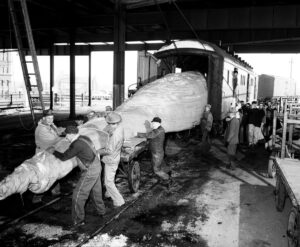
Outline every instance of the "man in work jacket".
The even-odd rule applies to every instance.
[[[151,123],[152,123],[152,129],[150,132],[146,133],[138,133],[139,138],[140,137],[146,137],[149,141],[149,148],[152,155],[152,159],[151,160],[154,173],[164,182],[170,182],[170,177],[167,173],[171,171],[166,166],[164,160],[164,149],[165,131],[163,127],[161,125],[161,119],[158,117],[154,117]]]
[[[239,132],[240,122],[236,115],[237,114],[235,110],[231,110],[229,113],[228,124],[227,128],[225,132],[225,143],[227,147],[227,153],[229,161],[229,162],[226,167],[232,169],[233,171],[236,167],[235,163],[236,157],[237,146],[239,142]]]
[[[59,128],[53,123],[54,119],[54,115],[51,109],[43,111],[43,117],[38,123],[38,125],[35,131],[35,132],[36,154],[45,150],[54,145],[63,138],[59,136],[64,132],[65,128],[59,127]],[[61,184],[57,183],[56,184],[51,191],[52,195],[59,195],[60,193],[60,185]],[[33,203],[36,203],[41,201],[42,199],[42,195],[34,195],[33,199]]]
[[[104,129],[104,131],[108,132],[110,136],[108,144],[106,148],[99,151],[103,156],[102,160],[105,165],[104,168],[104,182],[106,189],[107,195],[112,199],[114,207],[118,207],[122,206],[125,202],[122,196],[118,190],[115,184],[115,177],[118,166],[120,161],[121,149],[123,145],[124,139],[124,133],[123,128],[119,125],[122,120],[121,116],[117,113],[113,112],[109,112],[105,119],[108,124]]]
[[[100,158],[93,145],[93,144],[89,138],[78,134],[78,128],[75,126],[68,126],[65,131],[66,137],[71,143],[68,149],[63,153],[58,152],[53,150],[53,148],[47,149],[51,153],[52,151],[54,156],[62,161],[65,161],[74,157],[77,157],[82,164],[80,166],[81,170],[81,174],[78,183],[73,191],[72,200],[72,216],[73,226],[77,226],[84,225],[85,213],[84,207],[88,198],[90,194],[99,215],[102,216],[105,214],[105,206],[102,198],[101,169]]]
[[[201,125],[200,123],[202,134],[202,143],[208,142],[210,141],[209,134],[210,130],[211,132],[213,121],[213,117],[211,111],[211,105],[209,104],[208,103],[205,107],[205,112],[204,110],[203,116],[201,120]]]

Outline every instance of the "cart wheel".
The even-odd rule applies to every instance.
[[[278,176],[276,176],[276,187],[274,192],[275,196],[275,200],[276,208],[279,212],[282,212],[284,208],[286,196],[286,193],[284,185],[280,177]]]
[[[128,179],[129,183],[129,187],[132,193],[133,191],[134,193],[138,191],[140,182],[140,166],[138,161],[131,161],[129,165]]]
[[[298,210],[294,207],[293,207],[290,212],[288,220],[287,230],[288,242],[288,246],[291,247],[299,247],[300,245],[300,237],[299,226],[300,228],[299,215]]]
[[[274,163],[274,161],[271,157],[269,160],[268,167],[268,174],[269,178],[274,178],[276,174],[276,167]]]

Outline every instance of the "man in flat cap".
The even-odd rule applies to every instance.
[[[149,141],[149,148],[152,155],[151,164],[152,162],[153,171],[162,181],[163,183],[167,183],[171,181],[170,178],[169,174],[170,170],[166,165],[164,159],[164,150],[165,132],[164,128],[161,125],[162,120],[158,117],[154,117],[152,121],[151,120],[152,129],[150,132],[144,133],[138,133],[139,138],[140,137],[146,137]]]
[[[121,149],[123,145],[124,139],[124,132],[123,128],[120,124],[122,120],[121,116],[115,112],[109,112],[105,119],[108,125],[104,129],[110,136],[108,144],[105,149],[100,149],[100,154],[103,155],[102,161],[105,164],[104,169],[105,169],[104,176],[104,182],[106,189],[106,195],[112,199],[114,207],[118,207],[122,206],[125,202],[123,197],[120,193],[115,184],[115,176],[119,165],[121,153]]]
[[[53,121],[54,121],[54,117],[53,113],[51,109],[47,110],[44,110],[42,119],[38,122],[38,125],[35,130],[35,138],[36,150],[36,154],[43,151],[52,146],[62,139],[60,135],[64,132],[65,128],[59,127],[56,126]],[[60,185],[61,184],[57,183],[56,184],[51,191],[52,195],[59,195],[60,193]],[[34,195],[32,202],[37,203],[41,201],[42,199],[42,195]]]
[[[63,153],[56,151],[52,148],[48,149],[49,152],[62,161],[68,160],[74,157],[78,157],[80,164],[81,174],[76,186],[73,191],[72,202],[72,216],[73,226],[77,227],[85,224],[85,210],[84,210],[86,202],[90,194],[99,215],[102,216],[105,214],[105,206],[102,197],[101,172],[101,167],[100,158],[92,142],[88,137],[79,135],[79,129],[75,126],[68,126],[65,131],[66,137],[71,143],[68,149]]]

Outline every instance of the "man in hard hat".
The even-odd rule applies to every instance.
[[[202,133],[202,143],[210,142],[209,134],[212,128],[213,121],[213,117],[211,111],[211,105],[209,104],[208,103],[205,107],[205,108],[202,119],[200,124]]]
[[[102,216],[105,214],[105,206],[102,197],[101,172],[101,167],[100,158],[92,142],[88,137],[84,136],[80,136],[78,133],[79,129],[75,126],[68,126],[65,131],[66,137],[71,143],[68,149],[63,153],[58,152],[53,150],[53,148],[47,149],[51,153],[52,151],[54,156],[62,161],[68,160],[74,157],[77,157],[81,163],[80,167],[81,173],[79,180],[73,192],[72,201],[72,216],[73,226],[80,226],[85,224],[84,220],[85,218],[85,212],[84,208],[87,200],[90,194],[99,215]]]
[[[146,133],[138,133],[139,138],[140,137],[146,137],[149,141],[149,148],[151,152],[152,157],[151,161],[154,173],[161,179],[163,183],[167,183],[170,182],[170,177],[168,173],[171,170],[167,168],[164,161],[164,149],[165,131],[163,127],[161,125],[161,118],[155,116],[151,122],[151,124],[152,129],[150,132]]]
[[[120,161],[121,149],[123,145],[124,139],[124,133],[123,129],[120,125],[122,119],[119,114],[114,112],[109,112],[105,119],[108,125],[105,127],[104,131],[108,132],[110,136],[108,144],[106,148],[100,150],[100,154],[103,155],[102,161],[105,164],[104,169],[104,182],[106,189],[107,195],[112,199],[114,207],[118,207],[122,206],[125,202],[122,196],[118,190],[115,184],[115,177],[118,166]]]
[[[35,131],[36,154],[43,151],[52,146],[62,139],[63,138],[59,136],[64,132],[65,128],[60,127],[56,127],[56,126],[53,121],[54,121],[54,116],[52,110],[48,109],[50,110],[44,110],[42,119],[38,122],[38,125]],[[59,195],[60,193],[60,185],[58,182],[51,191],[52,195]],[[42,199],[42,195],[34,195],[32,202],[37,203],[41,201]]]

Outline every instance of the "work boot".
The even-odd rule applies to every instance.
[[[32,203],[35,204],[43,202],[42,201],[43,195],[35,194],[34,196],[33,194]]]
[[[236,168],[236,164],[235,163],[231,161],[230,164],[230,168],[231,170],[235,170]]]
[[[54,196],[58,196],[61,195],[60,183],[59,185],[59,183],[51,190],[51,194]]]

